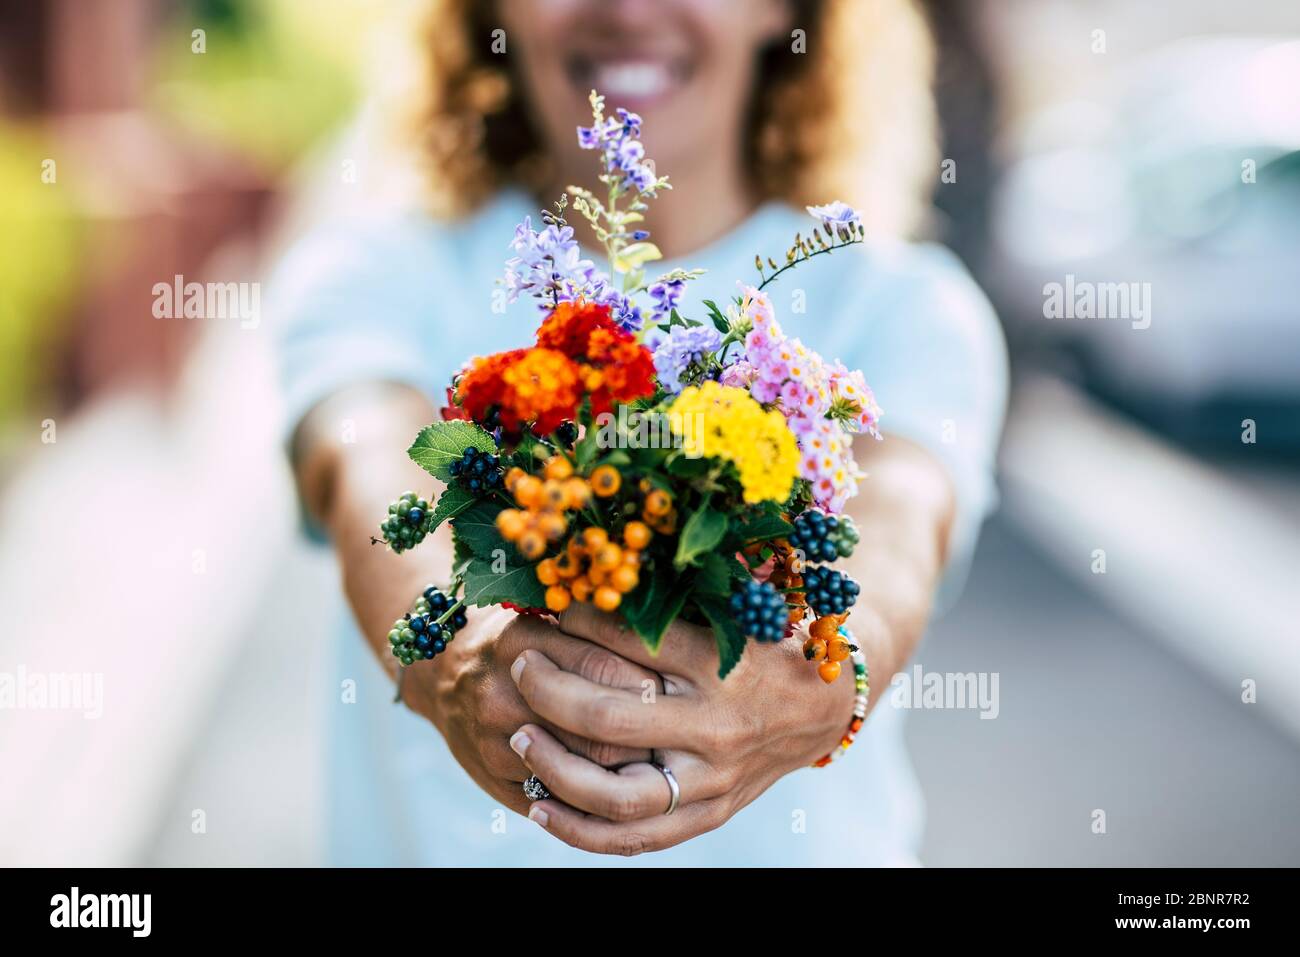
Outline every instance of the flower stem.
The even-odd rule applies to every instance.
[[[797,257],[779,268],[769,276],[766,276],[756,289],[762,291],[783,273],[793,268],[797,265],[814,257],[853,245],[864,243],[864,238],[854,238],[837,244],[818,249],[813,252],[801,257]]]

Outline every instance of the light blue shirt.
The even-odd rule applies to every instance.
[[[423,719],[392,702],[393,687],[352,623],[340,598],[336,677],[321,693],[328,698],[327,862],[354,865],[875,865],[915,863],[923,819],[921,796],[902,742],[902,714],[882,698],[850,751],[832,767],[790,773],[718,830],[666,851],[629,860],[592,855],[569,848],[483,793],[453,759],[439,734]],[[347,384],[373,380],[409,382],[440,398],[452,374],[468,357],[525,345],[540,321],[534,300],[522,299],[502,312],[493,310],[494,279],[501,275],[514,227],[527,214],[538,215],[531,198],[509,190],[462,222],[440,223],[418,213],[322,226],[289,250],[276,276],[269,319],[276,331],[289,429],[317,402]],[[854,246],[790,270],[769,289],[782,328],[825,356],[862,369],[884,411],[881,429],[925,445],[947,465],[957,492],[959,516],[940,604],[948,605],[959,586],[980,524],[995,502],[994,457],[1006,402],[1007,368],[1000,328],[986,299],[954,256],[939,246],[898,244]],[[703,319],[702,299],[724,303],[736,294],[736,279],[753,282],[755,253],[782,259],[796,231],[807,233],[812,222],[804,212],[771,202],[722,239],[684,260],[657,265],[706,268],[707,273],[689,286],[683,313]],[[351,678],[358,684],[356,704],[339,704],[340,681]],[[859,494],[872,494],[868,477]]]

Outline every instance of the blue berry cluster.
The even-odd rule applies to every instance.
[[[575,423],[571,421],[564,421],[556,430],[553,437],[564,448],[572,448],[578,437],[578,429]]]
[[[503,482],[498,455],[469,447],[464,450],[461,458],[450,463],[449,470],[457,483],[463,488],[476,495],[480,495],[500,487]]]
[[[808,562],[830,562],[850,556],[859,540],[859,534],[853,521],[847,516],[835,517],[814,509],[809,509],[800,514],[794,522],[794,529],[788,539],[792,548],[800,550]]]
[[[416,605],[417,612],[431,615],[435,619],[447,612],[455,603],[454,599],[443,592],[433,585],[429,585],[422,594],[423,603],[427,603],[427,608],[421,609],[421,603],[418,599]],[[458,631],[467,624],[467,616],[463,605],[450,617],[446,623],[454,632]]]
[[[842,572],[825,566],[810,566],[805,571],[803,577],[807,603],[818,616],[841,614],[849,609],[855,602],[860,590],[858,583]]]
[[[406,491],[394,502],[389,505],[387,518],[380,525],[383,540],[391,547],[393,551],[399,553],[421,542],[428,534],[431,515],[426,499],[417,497],[413,491]]]
[[[395,622],[388,635],[393,654],[405,666],[420,660],[431,659],[443,651],[459,629],[465,626],[467,618],[462,607],[443,623],[438,625],[437,620],[455,604],[454,600],[431,584],[415,602],[412,612]]]
[[[731,594],[729,603],[730,611],[745,636],[754,640],[775,642],[783,639],[789,619],[785,597],[770,583],[751,580],[736,588]]]

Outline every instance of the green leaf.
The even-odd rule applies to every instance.
[[[746,641],[731,613],[727,603],[711,596],[697,595],[695,599],[696,604],[712,626],[718,650],[720,663],[718,673],[719,679],[725,679],[729,673],[741,659],[745,647]]]
[[[503,539],[496,527],[496,516],[504,507],[496,500],[478,500],[450,522],[459,542],[463,543],[477,558],[490,561],[497,557],[499,552],[504,552],[507,562],[513,564],[518,562],[517,553],[513,545]]]
[[[694,585],[697,595],[704,594],[722,598],[728,598],[735,583],[745,581],[752,577],[746,566],[732,555],[726,554],[720,551],[711,551],[701,557],[694,581]]]
[[[633,629],[652,653],[657,654],[665,631],[677,617],[690,594],[690,587],[669,569],[661,567],[645,578],[640,586],[627,596],[620,608],[623,618]]]
[[[727,530],[728,518],[724,513],[715,510],[704,504],[691,515],[682,530],[673,564],[679,569],[695,563],[699,556],[714,549],[721,541]]]
[[[475,559],[474,555],[467,545],[453,533],[453,577],[462,578],[470,565]]]
[[[793,530],[793,526],[778,515],[767,513],[762,513],[755,516],[747,518],[739,523],[734,529],[744,543],[769,540],[788,536]]]
[[[725,334],[730,331],[730,324],[725,316],[714,301],[705,299],[702,303],[708,311],[714,326],[721,333]]]
[[[464,600],[467,605],[483,607],[508,601],[521,606],[534,608],[545,607],[545,587],[539,582],[533,565],[508,565],[500,572],[494,570],[493,561],[476,557],[469,562],[464,574]]]
[[[476,500],[475,496],[467,490],[457,485],[451,485],[445,489],[438,499],[430,519],[430,533],[444,522],[455,517],[463,512],[473,505]]]
[[[631,457],[628,452],[622,449],[615,449],[602,457],[601,464],[611,465],[620,468],[624,468],[631,464]]]
[[[435,422],[423,429],[407,452],[412,460],[440,480],[449,483],[453,477],[449,470],[451,462],[460,458],[465,448],[472,447],[485,452],[496,453],[497,447],[491,436],[476,424],[463,420]]]
[[[638,269],[648,262],[663,259],[662,254],[655,244],[648,242],[633,242],[615,254],[613,266],[616,272],[623,273]]]
[[[535,460],[547,458],[552,454],[549,446],[537,439],[530,430],[524,430],[515,448],[515,455],[520,458],[522,463],[526,466],[530,465]]]
[[[574,451],[577,466],[579,471],[585,473],[596,457],[600,450],[598,437],[599,429],[595,427],[588,427],[582,437],[576,444]]]
[[[701,476],[707,473],[714,463],[710,459],[703,457],[692,457],[682,454],[668,460],[667,472],[674,477],[685,478],[693,478]]]

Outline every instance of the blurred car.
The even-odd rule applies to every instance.
[[[1039,113],[1025,126],[1011,154],[1024,157],[1007,169],[994,202],[994,247],[987,279],[1015,342],[1069,360],[1087,390],[1161,432],[1192,446],[1242,449],[1243,419],[1255,420],[1258,446],[1287,458],[1300,458],[1300,308],[1295,289],[1300,265],[1300,39],[1200,38],[1178,42],[1145,56],[1087,101],[1074,100]],[[1114,316],[1048,318],[1050,296],[1090,289],[1102,300],[1117,292],[1139,296],[1142,308]],[[1116,291],[1112,283],[1137,284]]]

